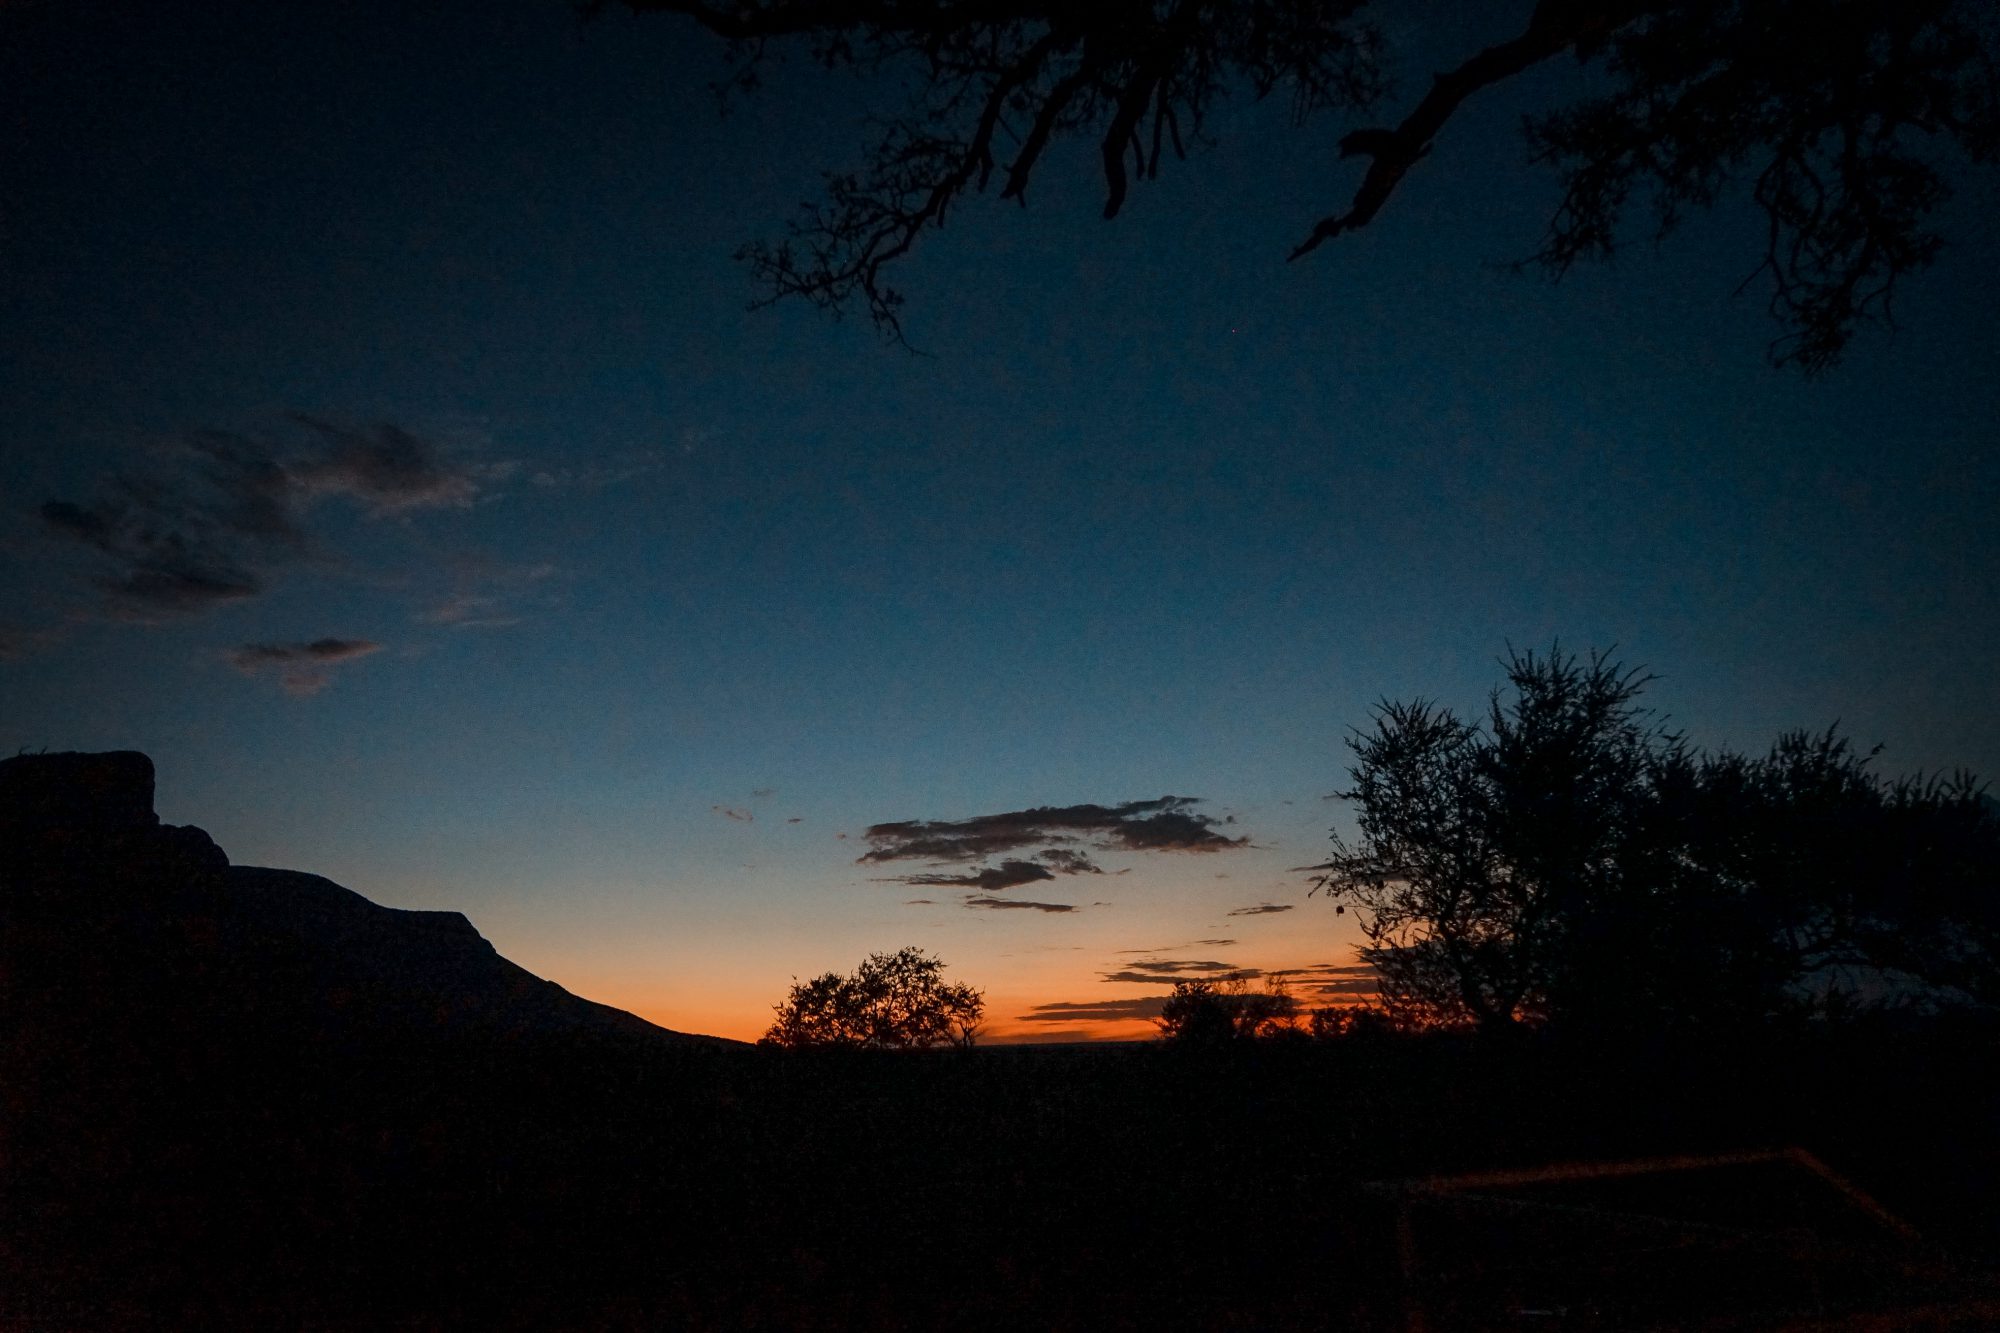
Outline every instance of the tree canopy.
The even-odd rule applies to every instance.
[[[972,1043],[984,1010],[982,992],[968,985],[943,981],[943,961],[914,946],[888,953],[872,953],[850,977],[831,972],[805,982],[795,982],[785,1000],[775,1007],[774,1021],[761,1040],[765,1044],[786,1047],[915,1048]]]
[[[1405,0],[714,0],[622,0],[632,12],[682,14],[732,43],[735,87],[754,88],[775,45],[802,42],[820,64],[913,84],[908,110],[883,121],[860,167],[827,173],[825,200],[807,207],[783,239],[742,248],[770,300],[796,296],[834,310],[860,303],[884,332],[899,338],[902,300],[887,272],[966,197],[996,187],[1000,199],[1025,203],[1032,178],[1058,144],[1084,141],[1102,165],[1105,218],[1117,217],[1134,186],[1203,142],[1204,121],[1226,96],[1283,97],[1300,129],[1336,118],[1345,131],[1300,155],[1338,203],[1301,229],[1293,260],[1377,219],[1450,123],[1484,91],[1561,57],[1601,70],[1594,93],[1527,117],[1526,157],[1555,173],[1563,194],[1532,261],[1559,275],[1578,261],[1611,256],[1643,201],[1656,237],[1740,187],[1766,219],[1763,253],[1745,258],[1746,286],[1761,281],[1780,329],[1772,359],[1816,373],[1836,362],[1861,323],[1890,319],[1898,281],[1931,263],[1943,241],[1932,222],[1949,192],[1947,173],[2000,153],[2000,19],[1981,0],[1534,0],[1510,36],[1445,64],[1412,100],[1396,91],[1389,31],[1421,34],[1436,22]]]
[[[1262,990],[1251,990],[1244,976],[1230,975],[1212,979],[1198,978],[1176,982],[1156,1022],[1163,1039],[1177,1044],[1200,1046],[1268,1038],[1297,1031],[1299,1008],[1283,975],[1266,976]]]
[[[1556,651],[1512,655],[1481,724],[1427,701],[1381,704],[1371,729],[1350,739],[1358,837],[1338,837],[1317,887],[1358,913],[1389,1011],[1405,1022],[1506,1028],[1522,1022],[1651,1031],[1757,1022],[1869,991],[1876,1000],[2000,1003],[2000,818],[1972,775],[1886,779],[1838,732],[1786,734],[1763,757],[1697,752],[1638,701],[1650,678],[1598,654],[1582,659]]]

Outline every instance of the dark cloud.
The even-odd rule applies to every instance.
[[[1209,980],[1224,978],[1253,979],[1263,974],[1258,968],[1230,968],[1223,972],[1199,977],[1192,977],[1170,973],[1145,972],[1128,969],[1102,974],[1100,980],[1109,983],[1131,983],[1153,985],[1172,985],[1178,982],[1198,979]]]
[[[1248,836],[1231,839],[1213,831],[1217,821],[1211,817],[1178,810],[1170,810],[1150,817],[1122,823],[1109,833],[1110,845],[1130,850],[1209,852],[1248,846]],[[1221,823],[1234,823],[1234,816],[1230,816]]]
[[[1179,960],[1152,958],[1141,958],[1111,972],[1100,975],[1102,981],[1159,985],[1170,985],[1183,980],[1224,976],[1254,977],[1261,974],[1255,969],[1248,969],[1217,960]]]
[[[793,816],[795,817],[788,817],[785,822],[788,824],[797,824],[803,822],[803,817]]]
[[[1375,975],[1377,969],[1370,963],[1357,963],[1355,964],[1316,964],[1288,970],[1288,975],[1301,976],[1352,976]]]
[[[754,814],[747,810],[718,804],[711,807],[712,812],[717,813],[730,820],[737,822],[754,822]]]
[[[965,898],[965,906],[972,908],[1005,910],[1009,909],[1030,910],[1046,913],[1070,913],[1078,910],[1074,905],[1014,899],[995,898],[988,896],[974,895]]]
[[[1053,880],[1057,875],[1102,874],[1102,870],[1084,853],[1069,849],[1053,848],[1037,854],[1036,859],[1007,858],[997,864],[958,874],[932,872],[893,877],[891,881],[916,886],[946,886],[971,888],[989,892],[997,892],[1028,883]],[[872,858],[864,855],[863,862]]]
[[[935,900],[924,898],[908,900],[905,905],[936,905]]]
[[[257,643],[242,645],[228,651],[225,656],[230,665],[245,674],[253,675],[274,670],[287,693],[300,696],[316,694],[331,683],[330,670],[335,667],[381,651],[383,644],[368,640],[325,637],[312,641],[292,643]]]
[[[50,498],[38,511],[51,536],[88,547],[105,557],[107,568],[96,580],[114,617],[141,622],[194,613],[263,593],[271,570],[310,549],[303,516],[319,496],[345,494],[376,515],[471,503],[484,484],[503,475],[505,465],[456,462],[402,429],[386,424],[364,433],[300,418],[313,437],[311,446],[287,448],[233,432],[202,430],[155,452],[153,468],[109,477],[100,495],[86,502]]]
[[[1151,971],[1171,973],[1202,973],[1225,972],[1234,970],[1234,964],[1213,960],[1175,960],[1155,958],[1142,958],[1134,961],[1130,966]]]
[[[1080,1002],[1056,1002],[1035,1006],[1028,1012],[1017,1016],[1020,1021],[1045,1022],[1115,1021],[1134,1019],[1151,1020],[1159,1018],[1167,996],[1157,996],[1123,1000],[1104,1000]]]
[[[1365,963],[1352,964],[1321,964],[1288,970],[1286,975],[1296,981],[1295,989],[1304,996],[1328,999],[1374,995],[1380,993],[1380,977],[1372,965]]]
[[[916,820],[876,824],[865,831],[872,848],[859,859],[872,864],[905,859],[944,862],[967,862],[1032,846],[1086,841],[1106,850],[1197,852],[1217,851],[1249,845],[1247,838],[1229,838],[1215,831],[1220,821],[1189,810],[1199,799],[1168,795],[1154,800],[1129,802],[1113,806],[1093,804],[1035,808],[952,821]]]
[[[775,788],[766,787],[753,790],[751,793],[752,799],[767,799],[775,795]]]
[[[507,470],[507,464],[470,465],[444,458],[432,445],[397,426],[385,422],[365,430],[346,428],[303,415],[293,418],[320,437],[325,447],[315,456],[293,463],[290,470],[298,486],[307,493],[348,495],[378,515],[416,509],[469,506],[479,494],[483,481]]]
[[[1254,916],[1280,913],[1293,910],[1295,904],[1260,903],[1252,906],[1232,910],[1225,915],[1233,917]]]
[[[1233,938],[1212,938],[1192,941],[1176,945],[1122,950],[1117,952],[1122,956],[1155,956],[1189,948],[1204,947],[1226,947],[1235,945],[1239,942]]]
[[[999,891],[1031,882],[1054,880],[1055,874],[1034,861],[1008,859],[996,866],[983,868],[977,872],[957,875],[941,874],[921,874],[898,877],[897,882],[918,886],[953,886],[973,888],[989,892]]]
[[[109,497],[86,507],[64,501],[47,501],[38,511],[47,529],[55,536],[79,542],[111,558],[113,568],[95,581],[110,597],[113,614],[122,619],[147,620],[157,616],[197,612],[222,603],[255,596],[263,590],[263,580],[231,546],[230,533],[148,512],[125,497]]]
[[[1306,983],[1297,988],[1308,996],[1329,999],[1356,996],[1371,996],[1380,994],[1381,988],[1380,979],[1376,977],[1365,977]]]
[[[243,645],[229,652],[228,657],[232,665],[247,672],[278,664],[306,664],[326,665],[369,655],[380,650],[382,645],[372,641],[324,637],[313,641],[287,644],[267,643]]]

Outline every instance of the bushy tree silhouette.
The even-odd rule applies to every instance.
[[[831,972],[805,982],[795,982],[786,999],[775,1007],[775,1019],[761,1040],[764,1044],[787,1047],[846,1047],[911,1048],[973,1044],[984,1009],[982,992],[970,986],[943,981],[943,962],[914,946],[892,952],[871,954],[850,977]]]
[[[1427,701],[1381,704],[1371,730],[1350,738],[1359,839],[1339,838],[1315,888],[1359,913],[1389,1012],[1406,1026],[1471,1025],[1497,1030],[1532,1021],[1619,1033],[1742,1025],[1825,1004],[1843,986],[1867,985],[1875,997],[1995,1003],[2000,991],[2000,821],[1973,777],[1886,780],[1837,732],[1784,735],[1763,758],[1693,751],[1637,700],[1650,678],[1596,653],[1582,660],[1559,650],[1510,656],[1507,693],[1495,690],[1482,726]]]
[[[1157,1022],[1163,1039],[1183,1045],[1209,1045],[1279,1036],[1297,1029],[1298,1006],[1283,976],[1266,976],[1261,990],[1252,990],[1243,976],[1232,975],[1211,979],[1193,979],[1176,982]]]
[[[1324,156],[1365,161],[1359,182],[1325,186],[1352,196],[1307,229],[1292,258],[1372,222],[1475,95],[1562,56],[1597,68],[1592,95],[1526,118],[1529,157],[1557,172],[1563,194],[1537,258],[1552,273],[1613,252],[1634,197],[1649,199],[1656,236],[1739,186],[1762,212],[1768,227],[1746,283],[1763,278],[1782,331],[1772,358],[1817,372],[1837,360],[1860,322],[1887,316],[1898,279],[1929,264],[1941,242],[1930,222],[1949,193],[1945,173],[2000,153],[2000,27],[1980,0],[1535,0],[1512,36],[1446,61],[1396,122],[1348,129]],[[1435,49],[1438,17],[1405,0],[844,0],[622,0],[631,11],[683,14],[730,41],[740,60],[733,83],[754,88],[771,47],[798,38],[820,63],[910,81],[917,94],[908,112],[878,122],[880,136],[860,170],[828,174],[826,201],[808,208],[783,242],[744,247],[771,300],[794,295],[834,310],[859,301],[882,330],[899,338],[901,297],[884,275],[965,198],[998,182],[999,198],[1021,201],[1053,145],[1083,138],[1101,161],[1107,219],[1121,212],[1133,181],[1157,176],[1167,151],[1184,158],[1216,104],[1233,92],[1287,98],[1294,123],[1370,114],[1393,94],[1389,32]]]

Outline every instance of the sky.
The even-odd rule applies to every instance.
[[[575,991],[676,1029],[754,1039],[790,983],[913,943],[986,992],[990,1041],[1134,1037],[1176,977],[1288,970],[1315,1004],[1357,994],[1355,923],[1307,891],[1332,829],[1349,829],[1345,739],[1383,698],[1480,707],[1509,647],[1605,648],[1659,676],[1647,698],[1700,744],[1761,751],[1783,729],[1839,724],[1892,772],[2000,769],[2000,348],[1994,180],[1967,175],[1943,222],[1952,247],[1828,378],[1771,369],[1762,297],[1732,294],[1758,254],[1757,220],[1738,200],[1557,285],[1510,267],[1537,245],[1555,187],[1521,163],[1519,111],[1587,87],[1588,71],[1556,67],[1498,91],[1454,123],[1374,225],[1288,265],[1284,255],[1355,183],[1325,128],[1292,130],[1281,107],[1229,102],[1192,158],[1142,186],[1109,225],[1087,147],[1048,161],[1026,207],[972,199],[899,270],[910,351],[797,303],[761,309],[736,247],[777,233],[826,170],[856,163],[890,89],[792,61],[720,112],[721,46],[677,19],[578,18],[562,0],[296,6],[18,0],[0,18],[0,750],[141,748],[155,759],[161,817],[206,827],[235,862],[316,871],[388,905],[462,910],[506,957]],[[1443,7],[1435,57],[1512,20],[1471,4]]]

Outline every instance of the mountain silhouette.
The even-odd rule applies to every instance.
[[[65,1026],[87,1012],[99,1020],[130,1020],[158,1037],[160,1024],[198,1014],[218,1040],[231,1030],[301,1040],[378,1040],[576,1035],[668,1042],[722,1042],[670,1031],[609,1006],[583,999],[503,958],[460,912],[387,908],[320,876],[287,870],[233,865],[201,828],[161,824],[153,809],[154,769],[147,755],[129,752],[24,755],[0,761],[0,952],[7,964],[0,992],[10,1014]]]
[[[673,1170],[678,1144],[711,1115],[715,1066],[744,1044],[676,1033],[574,995],[502,958],[460,913],[387,908],[315,874],[233,865],[202,829],[162,824],[153,810],[154,765],[143,753],[21,755],[0,762],[0,1267],[0,1328],[433,1327],[440,1304],[516,1301],[524,1288],[587,1294],[595,1271],[636,1262],[629,1247],[678,1223],[660,1208],[643,1214],[628,1183],[635,1151]]]

